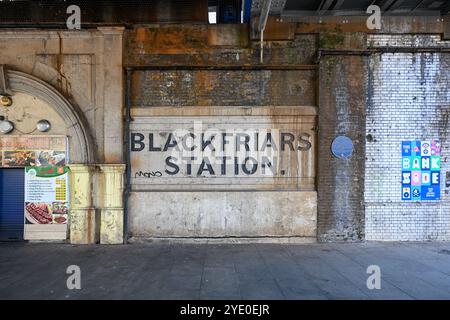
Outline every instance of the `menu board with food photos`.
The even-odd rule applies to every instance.
[[[68,168],[63,166],[46,166],[42,167],[25,167],[25,220],[26,224],[42,225],[63,224],[67,224],[69,199],[68,188]]]
[[[11,136],[0,136],[0,167],[8,168],[27,167],[36,167],[53,165],[56,166],[62,166],[66,165],[66,142],[67,138],[63,136]]]

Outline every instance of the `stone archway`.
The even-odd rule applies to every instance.
[[[13,92],[19,92],[31,95],[42,100],[52,107],[60,116],[64,121],[66,125],[68,134],[70,150],[70,163],[89,164],[95,163],[95,153],[93,149],[93,140],[88,128],[87,123],[82,113],[65,98],[57,89],[45,82],[31,75],[19,71],[7,70],[6,74],[9,87]]]

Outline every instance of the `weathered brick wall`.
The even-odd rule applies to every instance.
[[[134,84],[132,93],[133,105],[138,106],[301,106],[315,106],[315,70],[291,70],[285,71],[271,70],[249,71],[196,70],[181,70],[179,71],[158,71],[136,72],[133,79]]]
[[[124,46],[124,66],[144,66],[148,65],[165,66],[189,66],[210,65],[229,66],[260,65],[260,45],[258,41],[249,41],[247,28],[236,28],[236,25],[222,25],[210,26],[194,25],[165,25],[158,27],[142,27],[125,31]],[[315,64],[316,58],[317,38],[315,34],[292,35],[292,39],[280,41],[266,41],[264,45],[264,64],[285,66],[294,65],[308,65]]]
[[[232,106],[317,105],[319,110],[317,171],[318,211],[318,237],[320,241],[359,240],[410,240],[449,239],[450,222],[448,199],[450,190],[444,190],[444,181],[448,152],[448,115],[450,111],[448,90],[450,54],[437,51],[450,45],[438,35],[367,35],[355,32],[337,33],[321,31],[320,34],[297,34],[288,41],[268,41],[265,51],[266,63],[280,66],[317,64],[317,49],[344,50],[340,52],[321,52],[319,70],[203,70],[160,70],[134,72],[132,93],[133,105],[137,107],[174,106]],[[172,27],[160,30],[146,29],[127,31],[125,66],[197,66],[214,65],[221,66],[258,65],[259,54],[257,42],[249,42],[247,46],[224,47],[211,45],[211,38],[206,27],[194,27],[200,31],[182,43],[174,42],[178,37],[165,37],[166,33],[184,33],[183,29]],[[406,203],[401,201],[401,161],[400,144],[402,140],[426,139],[439,138],[444,146],[442,177],[442,200],[437,202]],[[337,159],[331,155],[332,140],[340,134],[351,138],[354,144],[354,155],[348,160]],[[369,56],[357,52],[368,47],[375,48],[395,47],[403,52],[421,47],[436,53],[374,53]],[[366,134],[374,138],[366,141]]]
[[[365,135],[365,109],[367,90],[367,57],[361,56],[339,56],[323,56],[320,63],[319,106],[319,143],[318,166],[318,239],[324,241],[358,240],[364,238],[364,208],[363,203],[364,181]],[[346,160],[335,158],[331,152],[331,145],[334,138],[341,135],[347,136],[354,142],[354,154],[350,159]]]
[[[134,106],[149,107],[169,105],[174,106],[230,106],[319,105],[319,153],[317,186],[319,195],[318,208],[318,238],[325,241],[342,240],[356,240],[364,238],[364,197],[365,109],[367,94],[367,57],[338,55],[334,56],[321,56],[320,71],[312,70],[262,70],[258,71],[214,70],[157,70],[134,73],[132,98]],[[183,65],[187,66],[210,65],[259,65],[259,48],[257,42],[250,42],[247,48],[240,47],[222,48],[208,45],[207,29],[198,26],[194,36],[181,43],[169,34],[184,32],[183,28],[172,27],[164,29],[141,29],[127,32],[125,65]],[[270,41],[265,44],[265,60],[267,65],[308,65],[317,63],[317,49],[364,49],[366,45],[366,35],[361,33],[322,32],[318,34],[297,34],[288,41]],[[347,161],[334,158],[331,154],[331,143],[337,135],[348,135],[355,143],[355,152],[351,160]]]
[[[259,45],[255,42],[242,47],[211,45],[211,40],[204,26],[190,26],[188,30],[200,32],[187,35],[184,27],[172,27],[157,29],[144,28],[128,34],[125,62],[126,66],[147,66],[147,70],[134,70],[131,81],[131,97],[134,122],[130,129],[139,128],[139,120],[146,121],[154,111],[156,125],[163,131],[190,125],[194,126],[194,119],[216,128],[244,129],[248,126],[288,130],[289,126],[296,130],[308,128],[313,148],[308,159],[302,155],[285,157],[287,163],[295,163],[296,159],[301,159],[302,168],[292,167],[300,175],[294,179],[294,190],[287,192],[288,183],[277,177],[274,183],[265,178],[252,184],[249,177],[235,174],[226,181],[218,176],[211,177],[192,174],[193,183],[181,182],[177,186],[171,177],[160,182],[163,186],[133,183],[130,198],[129,234],[136,237],[177,237],[250,238],[259,237],[280,239],[274,241],[315,241],[317,221],[317,194],[315,190],[315,162],[316,138],[314,134],[317,100],[317,67],[312,65],[316,58],[316,35],[301,35],[288,41],[265,42],[265,62],[261,65],[259,58]],[[133,157],[130,162],[142,164],[142,168],[164,168],[164,162]],[[304,188],[300,184],[304,179],[303,168],[311,169],[310,184]],[[280,112],[288,109],[289,114],[280,122]],[[306,118],[301,110],[311,110],[313,117]],[[158,107],[172,107],[169,115],[160,117],[166,108]],[[188,118],[184,119],[175,117],[176,111]],[[172,190],[184,190],[180,193],[171,191],[168,181],[172,181]],[[153,127],[148,124],[140,126],[146,130]],[[272,107],[290,106],[288,108],[263,108],[267,106]],[[267,116],[252,117],[265,112]],[[213,39],[216,44],[221,39]]]
[[[365,184],[366,240],[408,240],[413,241],[436,240],[450,240],[450,191],[445,189],[445,172],[450,170],[448,159],[450,155],[448,122],[450,110],[450,53],[429,53],[381,53],[372,55],[370,61],[370,82],[371,92],[367,110],[366,132],[371,142],[367,141]],[[441,201],[431,201],[413,202],[401,200],[401,140],[429,140],[438,139],[442,142]],[[409,48],[422,47],[429,48],[450,47],[450,42],[442,42],[439,35],[419,36],[379,36],[369,36],[368,43],[374,47],[396,47]]]
[[[197,25],[169,25],[158,27],[142,27],[126,31],[124,46],[124,66],[154,67],[155,70],[135,72],[132,80],[133,86],[132,97],[134,106],[160,106],[165,105],[188,106],[265,106],[281,105],[290,106],[316,106],[316,82],[317,72],[314,68],[317,56],[317,36],[313,34],[292,34],[287,41],[265,41],[264,64],[268,70],[251,70],[252,66],[256,67],[260,66],[260,47],[258,41],[249,41],[247,28],[230,25],[217,26]],[[159,66],[168,67],[178,66],[179,70],[156,70]],[[200,70],[189,70],[200,66],[213,67]],[[248,70],[236,70],[235,67],[247,67]],[[297,70],[297,66],[303,66],[305,70]],[[222,70],[210,70],[219,66]]]

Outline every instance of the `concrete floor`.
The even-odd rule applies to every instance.
[[[1,243],[0,248],[0,299],[450,299],[450,243],[381,243],[292,245],[258,244],[227,245],[207,244],[135,244],[127,246],[75,246],[59,244],[15,244]],[[82,290],[69,291],[66,286],[67,275],[66,270],[69,265],[78,265],[81,269]],[[366,286],[367,277],[366,270],[369,265],[378,265],[381,269],[381,290],[369,290]]]

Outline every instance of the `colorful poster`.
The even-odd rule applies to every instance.
[[[0,136],[0,167],[4,167],[8,168],[15,167],[36,167],[53,165],[54,166],[62,166],[66,165],[66,146],[67,138],[63,136]]]
[[[56,224],[66,224],[68,215],[68,206],[69,202],[68,195],[68,168],[61,166],[48,166],[44,167],[25,167],[25,216],[26,224],[39,224],[43,225]]]
[[[434,140],[428,141],[402,141],[402,200],[416,201],[433,200],[440,200],[440,190],[441,146],[439,142]]]

